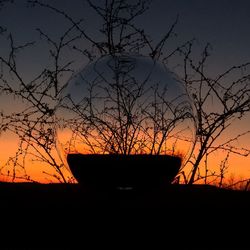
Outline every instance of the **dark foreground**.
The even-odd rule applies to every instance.
[[[1,242],[10,246],[17,244],[31,249],[40,246],[47,247],[51,244],[59,246],[63,244],[77,244],[82,250],[89,240],[93,246],[97,244],[113,244],[117,241],[116,249],[120,249],[120,245],[133,244],[145,244],[152,248],[148,244],[154,245],[154,249],[158,249],[157,244],[165,244],[164,249],[204,249],[243,249],[242,246],[250,246],[249,228],[250,224],[250,192],[245,192],[219,189],[211,186],[197,185],[193,186],[173,185],[160,189],[143,191],[123,190],[101,192],[85,191],[77,184],[72,185],[56,184],[45,185],[33,184],[16,184],[0,183],[0,194]]]

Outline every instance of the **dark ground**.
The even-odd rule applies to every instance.
[[[157,245],[163,245],[165,249],[250,249],[250,234],[249,230],[250,222],[250,192],[226,190],[210,186],[198,185],[193,186],[171,185],[160,190],[136,191],[127,190],[108,192],[101,191],[97,192],[84,191],[78,184],[51,184],[47,185],[24,183],[20,184],[0,183],[0,195],[1,241],[8,246],[12,246],[16,244],[25,246],[32,250],[36,246],[43,246],[47,248],[49,243],[60,247],[62,243],[66,245],[75,243],[84,249],[85,244],[90,241],[92,246],[96,244],[109,245],[115,244],[117,250],[129,243],[128,247],[146,245],[150,248],[158,249]]]

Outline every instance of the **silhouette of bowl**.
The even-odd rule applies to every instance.
[[[63,165],[71,172],[78,182],[87,187],[128,189],[133,188],[143,188],[159,186],[171,183],[181,167],[187,162],[193,150],[195,139],[195,123],[193,113],[193,105],[184,83],[172,72],[166,68],[164,63],[156,61],[149,57],[141,55],[124,54],[107,55],[98,58],[73,75],[61,91],[55,114],[56,148]]]
[[[162,187],[169,184],[173,181],[179,170],[181,165],[181,158],[176,156],[162,155],[127,155],[105,154],[68,154],[67,160],[70,170],[76,179],[83,187],[91,189],[146,189]]]

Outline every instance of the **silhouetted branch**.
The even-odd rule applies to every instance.
[[[249,75],[247,72],[243,74],[235,80],[230,80],[229,76],[232,76],[236,72],[248,68],[249,64],[248,62],[238,66],[234,66],[222,73],[214,79],[208,77],[205,71],[205,64],[209,55],[209,43],[204,49],[201,60],[195,64],[191,57],[192,51],[192,45],[177,50],[184,56],[184,76],[183,78],[193,98],[196,117],[197,140],[196,147],[198,151],[197,156],[193,163],[193,167],[189,181],[190,184],[195,181],[195,177],[201,162],[207,154],[208,156],[215,151],[222,150],[235,154],[245,156],[249,155],[249,149],[240,148],[233,145],[239,139],[249,133],[249,131],[242,132],[235,136],[233,136],[223,142],[219,142],[219,140],[237,120],[240,120],[243,116],[247,115],[250,110],[250,98]],[[209,105],[213,105],[214,109],[209,109]],[[217,103],[214,105],[211,103]]]
[[[124,0],[87,1],[90,8],[103,22],[97,30],[100,37],[98,41],[86,32],[84,19],[75,19],[69,14],[52,5],[36,0],[28,0],[30,5],[46,9],[63,18],[69,23],[69,27],[61,35],[57,41],[40,28],[37,29],[42,39],[46,41],[49,47],[48,51],[51,61],[51,67],[44,68],[33,79],[26,81],[20,71],[17,58],[20,51],[24,51],[37,44],[33,42],[17,45],[12,34],[8,35],[9,51],[6,56],[0,55],[0,94],[12,96],[25,104],[22,110],[9,114],[4,110],[0,110],[0,134],[11,132],[18,137],[19,143],[16,155],[10,158],[4,166],[13,166],[12,178],[23,178],[16,175],[20,168],[28,179],[25,171],[26,161],[29,157],[39,162],[43,162],[55,170],[55,174],[44,172],[47,176],[55,178],[59,181],[69,182],[62,172],[63,165],[55,156],[55,133],[54,128],[55,120],[54,115],[55,111],[62,103],[57,104],[65,87],[63,76],[69,76],[75,71],[73,67],[73,59],[65,62],[63,52],[68,49],[73,50],[87,58],[94,64],[106,56],[117,63],[114,67],[107,65],[112,72],[115,80],[106,79],[103,73],[94,67],[95,81],[82,80],[87,82],[87,96],[80,105],[74,103],[73,99],[68,99],[71,106],[62,107],[77,114],[84,122],[81,127],[76,119],[70,120],[68,124],[74,132],[71,143],[76,136],[80,137],[90,153],[117,153],[126,154],[150,152],[152,154],[178,154],[175,148],[176,144],[188,142],[189,138],[180,138],[181,131],[175,131],[184,119],[193,119],[191,108],[178,101],[182,96],[169,100],[167,89],[161,89],[156,83],[149,87],[145,87],[152,75],[149,71],[143,82],[136,81],[131,75],[134,68],[133,62],[128,62],[121,55],[140,54],[149,55],[155,63],[160,60],[167,64],[170,59],[178,54],[182,58],[183,68],[182,80],[185,84],[193,103],[196,126],[196,141],[195,148],[185,166],[181,170],[180,174],[186,183],[192,184],[202,180],[206,183],[217,180],[222,187],[228,165],[228,161],[231,155],[248,156],[250,152],[248,148],[236,146],[237,141],[249,134],[249,131],[241,131],[236,134],[221,140],[234,123],[248,115],[250,110],[250,85],[249,62],[231,67],[215,77],[210,77],[206,70],[207,61],[210,55],[211,44],[206,44],[199,61],[193,59],[194,39],[177,46],[171,51],[167,51],[167,43],[175,34],[175,29],[178,22],[178,16],[160,40],[156,44],[145,29],[136,25],[136,19],[145,13],[149,8],[151,1],[147,0],[128,1]],[[211,154],[218,150],[226,152],[226,157],[221,162],[219,172],[215,172],[208,167]],[[165,148],[166,137],[172,140],[172,148]],[[6,2],[13,2],[9,0],[0,0],[0,11]],[[186,173],[187,164],[191,165],[191,170]],[[1,26],[0,33],[6,30]],[[103,107],[97,104],[102,101]],[[100,82],[105,83],[100,87]]]
[[[63,11],[59,10],[59,9],[52,6],[53,5],[45,4],[39,1],[29,0],[28,3],[29,3],[33,6],[40,6],[44,8],[49,9],[58,14],[61,15],[73,25],[73,27],[77,29],[84,38],[92,44],[97,47],[101,54],[105,52],[104,48],[97,42],[90,37],[80,26],[79,24],[82,23],[82,20],[75,21],[75,20]]]

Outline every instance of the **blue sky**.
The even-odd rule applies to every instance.
[[[177,15],[179,15],[179,21],[176,27],[177,38],[170,41],[169,46],[174,46],[188,40],[195,38],[197,39],[197,48],[202,48],[208,41],[213,47],[210,68],[215,71],[223,70],[231,65],[241,63],[250,60],[250,34],[249,29],[250,17],[249,13],[250,7],[250,2],[246,0],[157,0],[153,0],[149,11],[139,18],[138,22],[151,36],[153,40],[158,41],[174,21]],[[35,29],[39,27],[50,34],[59,34],[67,27],[68,23],[60,17],[48,10],[41,8],[26,8],[25,0],[20,0],[13,4],[9,4],[1,11],[0,22],[3,26],[7,27],[17,41],[28,41],[39,40],[39,36]],[[100,21],[93,12],[89,9],[85,0],[73,0],[69,1],[63,0],[54,0],[41,2],[47,2],[65,11],[75,18],[84,18],[87,30],[93,36],[97,37],[96,28]],[[40,61],[45,56],[36,52],[33,58],[33,64],[36,60]],[[0,44],[2,50],[6,47],[1,38]]]

